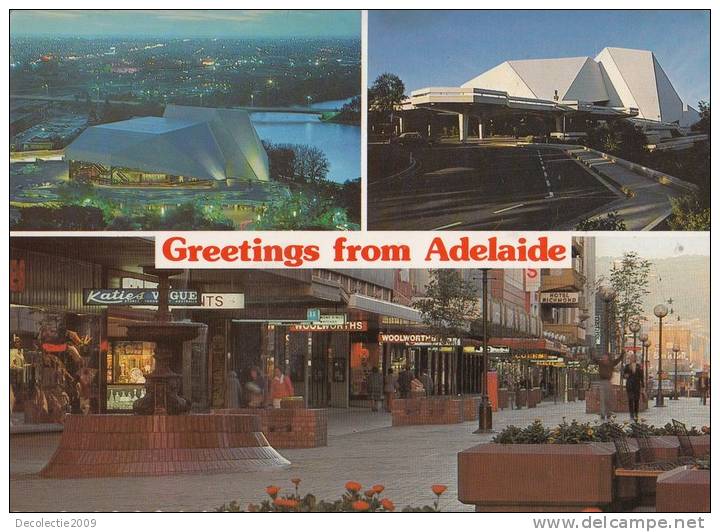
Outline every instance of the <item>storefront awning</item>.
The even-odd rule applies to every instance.
[[[420,312],[414,308],[357,294],[351,294],[347,305],[349,309],[361,310],[382,316],[386,316],[415,322],[419,323],[422,321]]]
[[[507,346],[512,351],[538,351],[555,354],[564,355],[569,354],[569,348],[563,344],[543,338],[497,338],[493,337],[491,340],[492,345],[497,346]]]

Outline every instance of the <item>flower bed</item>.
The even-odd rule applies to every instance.
[[[383,496],[385,489],[384,485],[376,484],[364,491],[360,483],[351,480],[345,484],[345,490],[338,499],[331,501],[319,500],[311,493],[301,496],[299,490],[301,479],[295,478],[290,480],[294,486],[294,490],[288,494],[281,494],[281,488],[274,485],[268,486],[265,491],[269,498],[264,500],[257,504],[250,504],[246,510],[250,512],[393,512],[396,508],[394,503],[390,498]],[[416,506],[407,506],[402,509],[403,512],[439,512],[441,497],[448,487],[441,484],[433,484],[430,489],[435,496],[432,505]],[[240,512],[244,511],[235,500],[215,509],[220,512]]]

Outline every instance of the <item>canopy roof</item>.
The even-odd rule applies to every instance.
[[[167,105],[163,117],[145,117],[89,127],[65,150],[66,159],[168,174],[205,179],[224,180],[228,178],[255,179],[265,181],[269,179],[268,160],[267,155],[247,113],[237,109],[218,109]]]

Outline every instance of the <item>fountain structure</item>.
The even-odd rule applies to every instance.
[[[181,393],[181,375],[177,373],[183,342],[194,339],[201,324],[173,321],[169,306],[169,279],[181,271],[147,267],[144,272],[158,277],[158,309],[152,321],[134,323],[127,326],[127,339],[155,342],[155,368],[146,378],[146,395],[133,403],[133,414],[67,415],[59,447],[40,474],[44,477],[57,478],[162,475],[185,473],[248,471],[270,470],[288,467],[291,463],[270,446],[262,432],[259,416],[235,414],[190,414],[190,401]]]

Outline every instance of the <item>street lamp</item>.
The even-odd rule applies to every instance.
[[[648,334],[644,332],[639,335],[642,346],[642,367],[643,365],[645,391],[647,392],[648,370],[648,351],[650,343]]]
[[[678,400],[678,388],[677,384],[678,372],[678,353],[681,349],[675,343],[672,348],[673,353],[674,357],[674,390],[672,400]]]
[[[482,308],[483,330],[483,359],[481,383],[481,401],[479,407],[479,414],[478,418],[479,424],[478,429],[474,432],[475,434],[492,432],[492,411],[488,395],[488,268],[482,268]]]
[[[630,321],[628,326],[629,330],[633,333],[633,354],[637,360],[637,355],[636,351],[637,347],[638,332],[640,331],[641,327],[640,323],[636,317]],[[625,362],[625,355],[623,352],[623,365]],[[623,374],[621,374],[621,385],[623,380]]]
[[[662,350],[663,346],[662,339],[662,319],[668,315],[668,309],[664,304],[659,304],[654,307],[653,312],[655,316],[659,318],[659,327],[658,350],[658,388],[655,407],[665,407],[662,392]]]

